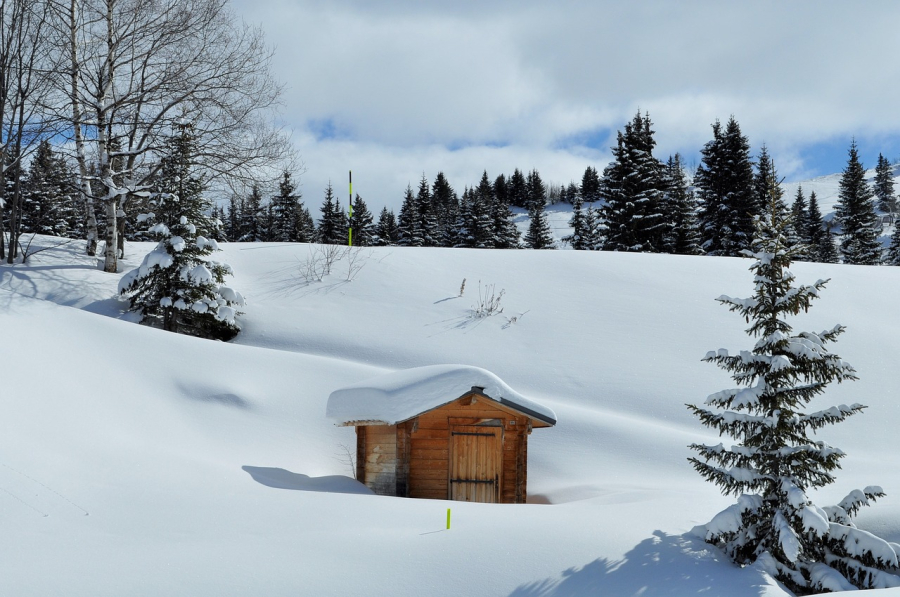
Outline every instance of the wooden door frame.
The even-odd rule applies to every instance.
[[[448,418],[448,467],[447,471],[448,479],[447,500],[453,500],[454,442],[454,432],[461,433],[471,433],[475,431],[491,431],[491,433],[484,433],[485,437],[489,435],[497,439],[497,445],[495,459],[495,481],[493,491],[494,503],[502,503],[502,489],[504,468],[503,464],[505,433],[505,427],[502,419],[498,419],[501,425],[478,425],[479,421],[484,423],[485,419],[455,418]],[[464,427],[466,431],[456,431]]]

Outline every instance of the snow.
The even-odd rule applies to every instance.
[[[700,478],[688,462],[690,443],[715,445],[721,441],[684,408],[734,384],[727,374],[701,359],[711,347],[727,346],[733,355],[754,346],[742,318],[714,300],[724,292],[745,297],[753,292],[748,259],[563,251],[487,251],[452,249],[375,249],[353,282],[346,281],[346,260],[320,283],[305,284],[296,271],[309,245],[222,243],[223,259],[235,266],[234,283],[247,298],[238,338],[226,344],[139,327],[116,293],[119,275],[104,274],[77,242],[35,254],[28,265],[0,265],[0,376],[0,525],[1,594],[21,596],[218,595],[469,595],[539,597],[571,595],[787,595],[760,563],[740,569],[690,530],[713,520],[734,501]],[[525,396],[558,414],[559,424],[529,436],[528,505],[489,505],[372,496],[353,480],[343,447],[355,447],[354,429],[335,426],[325,415],[330,392],[380,375],[439,363],[466,363],[491,371]],[[848,329],[830,349],[856,365],[860,381],[831,386],[809,411],[862,402],[868,410],[818,432],[821,439],[847,452],[834,484],[808,495],[815,504],[838,504],[851,488],[879,483],[888,494],[853,520],[861,530],[900,542],[900,472],[890,460],[900,447],[895,384],[900,342],[891,318],[900,289],[900,268],[797,263],[792,267],[800,281],[833,278],[811,311],[791,322],[797,330],[831,330],[838,320]],[[472,321],[473,281],[505,288],[503,315]],[[127,243],[123,269],[137,268],[156,243]],[[900,589],[883,589],[878,596],[899,597]],[[453,528],[445,530],[447,507],[452,507]],[[463,277],[470,289],[458,296]]]
[[[475,388],[481,388],[483,394],[498,403],[510,406],[551,425],[556,423],[556,414],[550,409],[525,398],[511,388],[493,373],[478,367],[461,365],[433,365],[408,369],[371,378],[334,391],[328,399],[326,416],[337,424],[343,424],[354,421],[367,421],[390,425],[405,421],[417,415],[457,399]]]

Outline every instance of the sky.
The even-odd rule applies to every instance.
[[[262,28],[274,49],[273,72],[286,85],[279,120],[290,133],[305,168],[299,180],[306,204],[318,207],[329,181],[346,204],[348,171],[353,170],[354,189],[372,209],[399,208],[407,184],[416,188],[423,175],[431,182],[441,170],[458,192],[477,183],[485,169],[490,177],[537,169],[546,183],[578,182],[588,164],[602,171],[617,133],[638,111],[647,112],[655,126],[658,158],[680,152],[690,167],[699,164],[699,150],[711,137],[711,123],[734,116],[749,139],[754,156],[765,143],[781,176],[790,182],[841,171],[851,140],[856,139],[864,165],[873,168],[879,152],[892,161],[900,159],[900,35],[900,3],[892,1],[842,2],[828,0],[783,2],[660,1],[490,0],[448,2],[435,0],[232,0],[237,16]]]

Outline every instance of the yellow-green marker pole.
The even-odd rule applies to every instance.
[[[352,217],[353,213],[352,202],[353,195],[352,188],[352,169],[349,173],[349,201],[348,199],[349,211],[350,225],[348,228],[348,246],[352,247]]]
[[[451,510],[449,507],[447,510],[447,520],[446,529],[449,530],[451,526]]]

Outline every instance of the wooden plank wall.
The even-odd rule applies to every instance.
[[[526,495],[527,417],[493,407],[488,400],[478,400],[473,404],[468,404],[469,399],[464,397],[443,407],[418,416],[416,430],[408,433],[411,457],[408,473],[408,496],[415,498],[447,499],[449,495],[449,418],[455,418],[476,421],[482,419],[499,419],[504,422],[503,463],[503,473],[501,503],[524,503]],[[515,421],[515,425],[510,425],[510,421]]]
[[[365,470],[364,479],[359,479],[377,494],[392,496],[397,495],[397,433],[396,426],[374,425],[365,426],[365,432],[363,436],[365,443]]]

